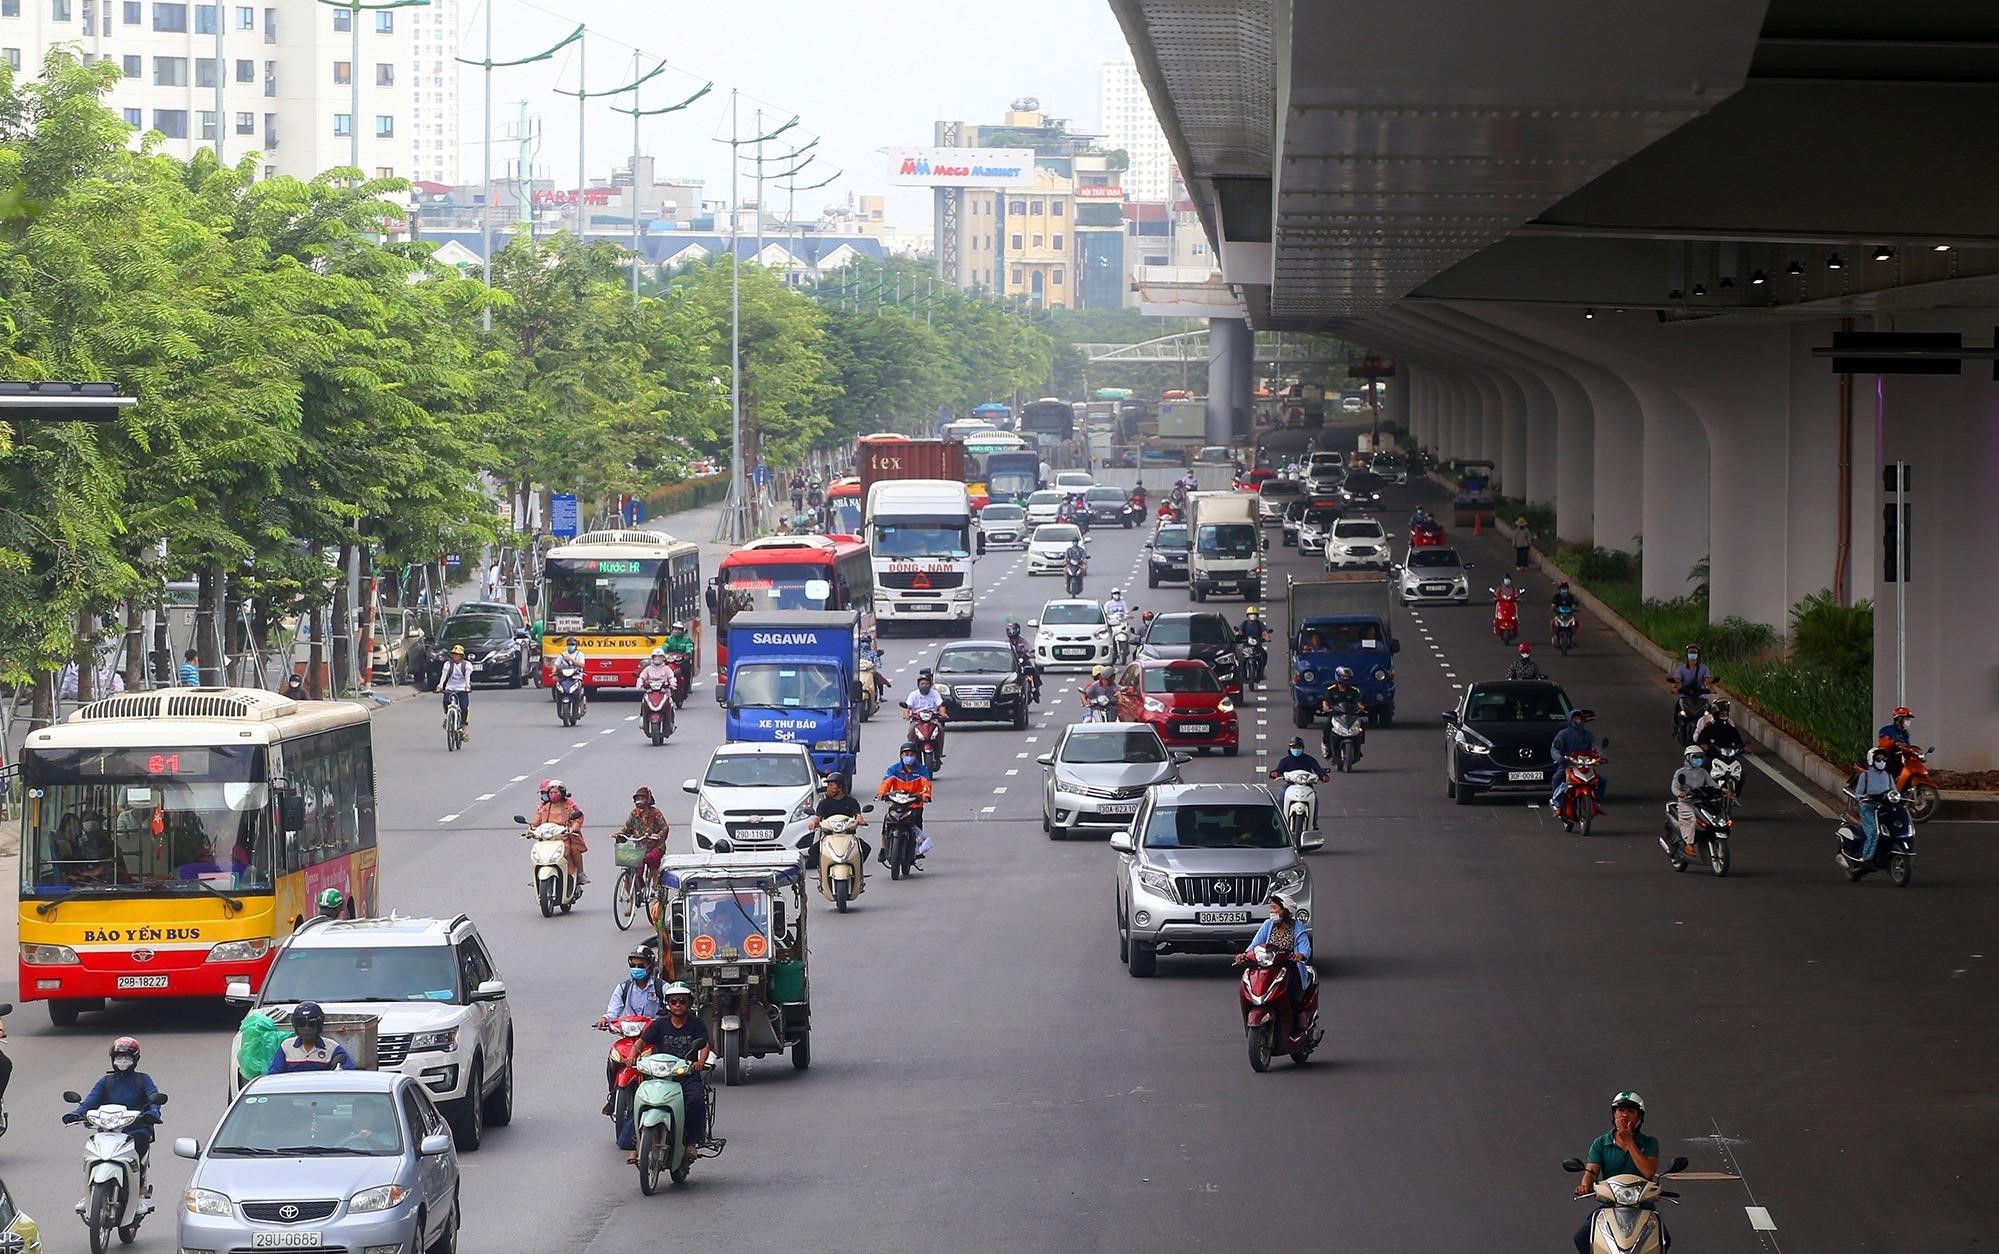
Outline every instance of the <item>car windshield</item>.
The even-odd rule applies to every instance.
[[[1408,557],[1408,565],[1413,568],[1456,568],[1459,564],[1459,559],[1454,550],[1446,548],[1418,548],[1412,550]]]
[[[1384,534],[1383,528],[1378,522],[1362,520],[1356,521],[1342,521],[1335,524],[1334,534],[1338,539],[1381,538]]]
[[[209,1151],[210,1157],[339,1155],[392,1156],[402,1153],[401,1133],[392,1095],[385,1092],[265,1092],[252,1090],[241,1095],[217,1131]]]
[[[1080,539],[1081,533],[1077,527],[1069,524],[1049,524],[1037,528],[1033,538],[1036,544],[1070,543]]]
[[[1010,649],[996,646],[949,648],[940,653],[935,669],[938,674],[969,673],[1011,673],[1014,663],[1014,655]]]
[[[842,708],[846,703],[838,669],[831,665],[782,663],[752,663],[742,665],[735,670],[728,694],[730,704],[735,707],[790,708],[828,710]]]
[[[1165,849],[1282,848],[1289,842],[1274,806],[1242,803],[1187,805],[1155,809],[1146,827],[1144,847]]]
[[[1466,703],[1465,721],[1476,723],[1509,723],[1534,722],[1559,724],[1567,721],[1571,708],[1565,693],[1559,689],[1537,689],[1474,689]]]
[[[982,522],[998,522],[1017,523],[1025,517],[1025,509],[1016,505],[989,505],[979,513]]]
[[[728,787],[801,787],[810,785],[813,781],[810,765],[804,756],[792,753],[777,754],[718,754],[710,761],[703,784]]]
[[[519,616],[518,607],[510,606],[500,602],[486,601],[480,601],[459,604],[453,614],[469,614],[490,617],[497,617],[511,621]]]
[[[1266,479],[1258,487],[1259,497],[1267,498],[1283,496],[1296,496],[1303,492],[1302,486],[1294,480]]]
[[[1155,617],[1144,641],[1149,645],[1178,646],[1188,645],[1225,647],[1232,642],[1232,634],[1218,615],[1188,615]]]
[[[1150,729],[1109,731],[1073,731],[1064,743],[1060,757],[1061,762],[1079,764],[1142,763],[1158,763],[1167,760],[1164,746],[1157,734]]]
[[[1033,492],[1028,499],[1029,505],[1039,505],[1052,506],[1059,505],[1067,494],[1054,490],[1044,489]]]
[[[1260,532],[1255,525],[1244,523],[1201,525],[1196,529],[1196,546],[1201,555],[1228,559],[1240,559],[1255,556]]]
[[[1183,525],[1162,526],[1156,534],[1153,541],[1155,548],[1170,550],[1185,550],[1188,546],[1187,526]]]
[[[1101,606],[1094,602],[1077,601],[1049,602],[1044,608],[1040,621],[1044,625],[1100,625],[1105,621]]]
[[[1213,693],[1222,690],[1213,673],[1205,664],[1173,667],[1147,667],[1143,673],[1143,690],[1148,693]]]
[[[1314,508],[1305,512],[1302,519],[1303,523],[1318,527],[1323,527],[1332,523],[1339,518],[1339,511],[1335,508]]]
[[[447,620],[438,636],[438,640],[444,644],[462,643],[467,645],[494,643],[511,639],[510,625],[498,617],[471,617],[457,615]]]
[[[1086,500],[1092,504],[1124,504],[1126,496],[1123,490],[1112,486],[1097,486],[1089,489],[1085,494]]]
[[[356,946],[290,947],[283,950],[264,981],[263,1003],[291,1003],[309,999],[322,1002],[415,1001],[454,1002],[459,994],[452,949],[446,944],[413,946]]]

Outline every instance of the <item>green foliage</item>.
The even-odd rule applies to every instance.
[[[1601,583],[1637,583],[1639,576],[1638,556],[1629,552],[1598,547],[1591,547],[1574,555],[1574,564],[1565,561],[1561,563],[1572,576],[1592,586]]]
[[[1841,766],[1860,761],[1873,738],[1871,664],[1858,672],[1799,661],[1767,661],[1728,668],[1719,678],[1730,690],[1738,693],[1758,711],[1827,760]]]
[[[1798,660],[1850,675],[1871,668],[1874,652],[1874,611],[1872,602],[1864,601],[1850,607],[1838,605],[1829,591],[1819,591],[1800,600],[1791,610],[1791,642],[1793,654]]]
[[[685,480],[656,488],[644,498],[648,518],[691,509],[723,500],[727,495],[730,478],[726,473]]]

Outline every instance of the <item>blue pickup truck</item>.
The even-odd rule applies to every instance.
[[[730,621],[727,632],[728,675],[725,738],[730,742],[799,743],[806,745],[818,771],[854,772],[859,748],[860,727],[858,653],[860,638],[858,613],[851,611],[789,611],[737,613]]]
[[[1317,722],[1319,705],[1340,665],[1351,668],[1375,727],[1391,726],[1395,710],[1396,691],[1393,655],[1401,648],[1393,634],[1391,578],[1385,571],[1335,571],[1318,580],[1291,580],[1287,589],[1289,636],[1286,643],[1290,663],[1295,727],[1306,728]]]

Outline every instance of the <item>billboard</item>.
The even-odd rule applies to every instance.
[[[903,186],[936,187],[1027,188],[1033,186],[1034,152],[1028,149],[913,148],[909,149],[889,149],[891,182]]]
[[[1073,192],[1077,199],[1123,200],[1126,193],[1121,186],[1111,186],[1084,184],[1076,187]]]

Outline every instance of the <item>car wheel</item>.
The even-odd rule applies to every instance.
[[[510,1032],[506,1047],[504,1069],[500,1081],[492,1093],[484,1099],[483,1117],[486,1124],[495,1127],[503,1127],[511,1124],[514,1102],[513,1040]]]
[[[508,686],[513,689],[519,689],[524,686],[525,678],[525,671],[523,665],[517,661],[510,679]]]
[[[1453,798],[1458,805],[1465,806],[1472,804],[1476,796],[1476,790],[1470,786],[1459,782],[1454,789]]]
[[[483,1084],[483,1061],[474,1059],[466,1096],[456,1103],[448,1119],[459,1151],[468,1153],[479,1150],[483,1139],[484,1124],[483,1105],[480,1094]]]
[[[1135,978],[1149,978],[1156,973],[1156,949],[1152,943],[1131,939],[1127,943],[1127,965],[1129,974]]]
[[[426,1254],[457,1254],[459,1246],[459,1232],[461,1224],[461,1205],[458,1198],[454,1196],[452,1208],[445,1227],[435,1242],[426,1248]],[[418,1233],[418,1243],[422,1240],[422,1229],[419,1224]]]

